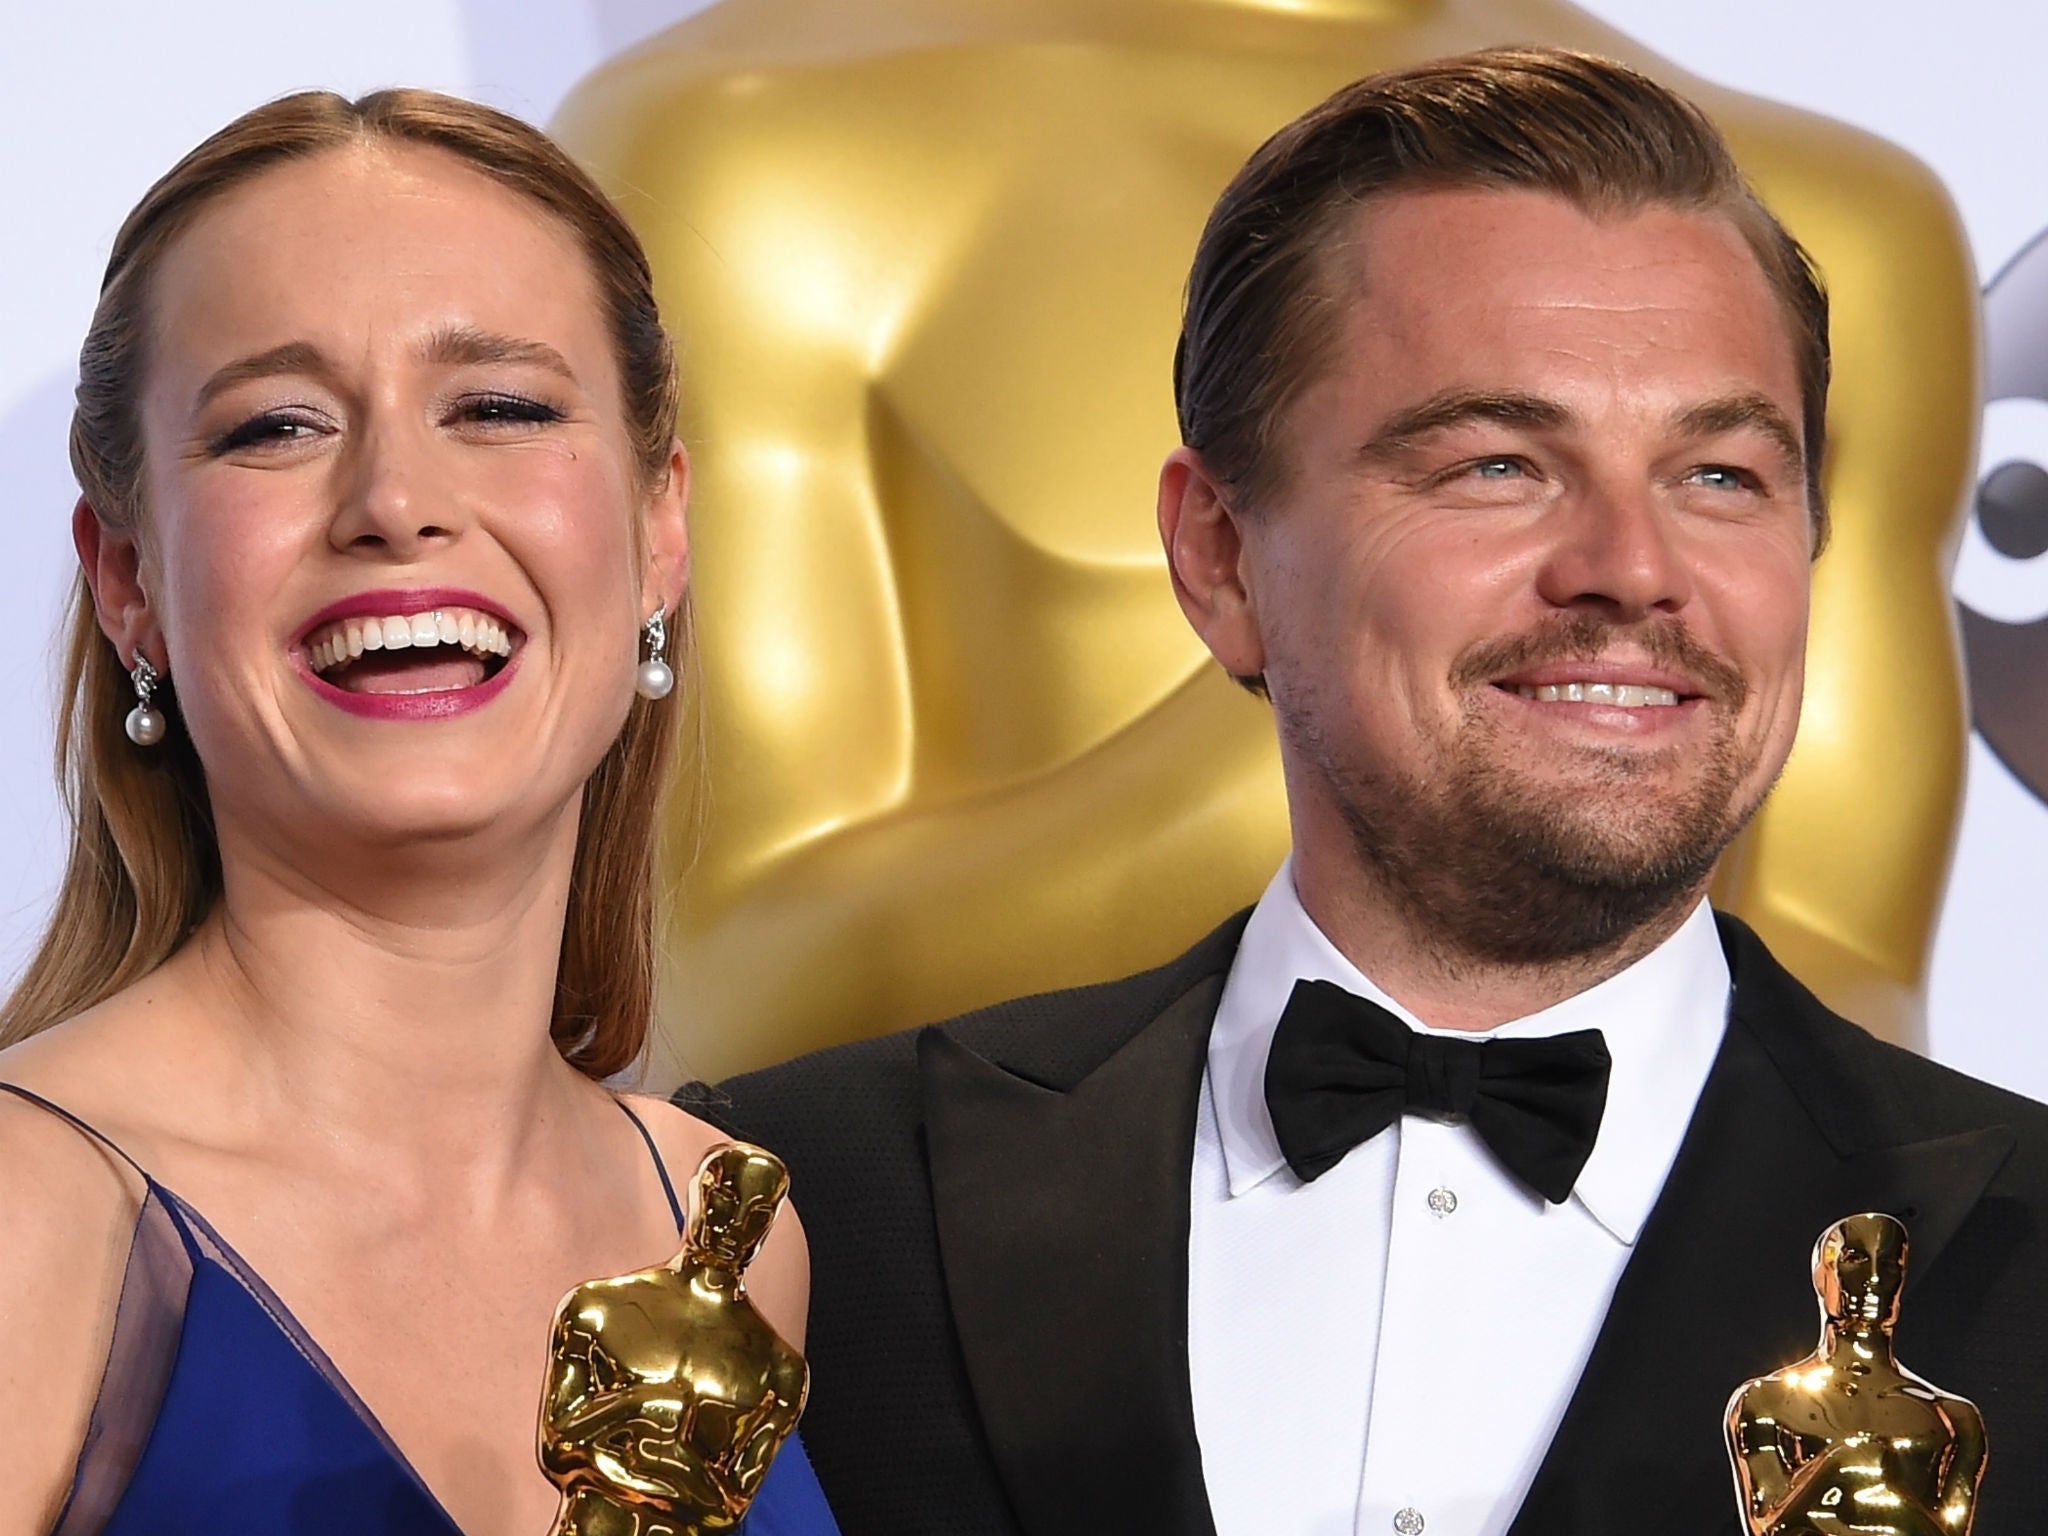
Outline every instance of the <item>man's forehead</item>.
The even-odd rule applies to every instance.
[[[1553,192],[1520,188],[1421,187],[1385,192],[1347,209],[1322,244],[1318,273],[1325,296],[1342,302],[1373,301],[1396,304],[1411,294],[1419,304],[1440,308],[1447,287],[1467,301],[1539,295],[1548,291],[1626,295],[1663,290],[1675,296],[1702,295],[1702,289],[1768,293],[1770,282],[1741,228],[1727,213],[1661,204],[1589,208]]]
[[[1589,362],[1632,353],[1643,377],[1681,380],[1697,373],[1700,396],[1728,394],[1739,380],[1794,404],[1799,388],[1793,322],[1740,228],[1725,214],[1657,205],[1592,213],[1555,194],[1517,189],[1414,189],[1387,194],[1355,209],[1323,249],[1322,296],[1331,309],[1325,334],[1336,347],[1367,367],[1458,371],[1467,376],[1409,380],[1421,395],[1456,381],[1481,388],[1504,382],[1483,376],[1488,369],[1568,372],[1577,351]]]

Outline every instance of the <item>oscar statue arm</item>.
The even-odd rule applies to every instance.
[[[643,1495],[698,1509],[733,1509],[741,1506],[733,1498],[730,1478],[714,1463],[680,1440],[665,1438],[660,1442],[635,1442],[630,1468],[622,1466],[621,1482]]]
[[[628,1436],[623,1451],[604,1445],[605,1438],[641,1419],[658,1421],[667,1391],[635,1381],[612,1389],[602,1384],[595,1357],[602,1352],[602,1342],[578,1324],[573,1296],[559,1314],[551,1345],[549,1378],[544,1400],[540,1458],[544,1471],[558,1480],[578,1475],[649,1498],[672,1500],[680,1496],[674,1481],[650,1471],[639,1452],[641,1436]]]
[[[1982,1416],[1974,1404],[1958,1399],[1945,1404],[1956,1438],[1944,1479],[1935,1516],[1942,1536],[1960,1536],[1969,1531],[1974,1519],[1977,1493],[1987,1458],[1987,1442]]]
[[[723,1510],[736,1516],[749,1506],[783,1438],[794,1427],[797,1403],[785,1403],[772,1392],[760,1404],[736,1417],[729,1437],[721,1435],[719,1444],[705,1447],[678,1433],[634,1442],[635,1469],[646,1478],[658,1474],[678,1491],[669,1495],[694,1508]],[[701,1438],[707,1425],[699,1417],[696,1432]]]
[[[808,1383],[808,1367],[799,1359],[791,1359],[778,1369],[760,1406],[749,1419],[747,1430],[734,1455],[727,1480],[741,1499],[752,1500],[783,1442],[794,1429],[804,1404]]]
[[[1732,1460],[1738,1468],[1745,1518],[1753,1532],[1766,1532],[1794,1497],[1798,1468],[1786,1458],[1782,1435],[1774,1421],[1760,1416],[1747,1388],[1731,1404],[1725,1426]]]
[[[589,1470],[588,1448],[577,1430],[583,1408],[598,1394],[590,1356],[591,1339],[574,1322],[574,1298],[569,1299],[558,1314],[550,1342],[548,1379],[543,1399],[540,1439],[540,1458],[544,1469],[554,1476]]]
[[[1805,1536],[1818,1530],[1856,1529],[1840,1524],[1844,1511],[1823,1501],[1838,1490],[1844,1473],[1854,1478],[1870,1452],[1864,1447],[1839,1442],[1790,1468],[1776,1445],[1743,1454],[1743,1464],[1753,1493],[1745,1513],[1756,1536]],[[1896,1536],[1960,1536],[1966,1526],[1947,1524],[1910,1495],[1892,1486],[1885,1488],[1884,1529]],[[1826,1526],[1814,1523],[1816,1514],[1834,1517]]]

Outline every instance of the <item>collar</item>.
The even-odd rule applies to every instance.
[[[1723,1036],[1731,977],[1709,906],[1704,900],[1664,943],[1617,975],[1542,1011],[1479,1034],[1433,1030],[1359,971],[1326,937],[1303,908],[1294,887],[1291,857],[1279,869],[1250,918],[1223,990],[1208,1048],[1208,1084],[1232,1198],[1240,1196],[1286,1168],[1264,1100],[1264,1067],[1279,1016],[1297,979],[1327,980],[1384,1007],[1414,1029],[1478,1039],[1544,1037],[1592,1027],[1602,1031],[1613,1062],[1607,1102],[1595,1147],[1571,1197],[1620,1242],[1633,1244],[1669,1170]]]

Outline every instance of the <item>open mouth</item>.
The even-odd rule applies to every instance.
[[[450,693],[478,687],[500,673],[524,637],[502,619],[476,609],[450,606],[406,614],[353,616],[317,626],[303,641],[308,664],[315,675],[332,687],[351,694],[398,696]]]

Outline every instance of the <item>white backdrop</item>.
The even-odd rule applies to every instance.
[[[64,452],[75,360],[112,234],[126,209],[178,155],[243,109],[287,90],[320,85],[352,95],[386,84],[416,84],[471,95],[544,123],[573,82],[598,61],[702,6],[702,0],[353,0],[345,6],[283,8],[254,0],[64,0],[0,0],[0,143],[8,147],[0,210],[0,561],[7,600],[0,604],[0,808],[0,979],[15,973],[40,926],[61,861],[61,816],[50,768],[52,684],[60,607],[71,576],[67,513],[75,495]],[[1698,75],[1831,115],[1886,136],[1925,159],[1953,190],[1986,282],[2048,227],[2048,136],[2040,126],[2039,60],[2048,48],[2048,10],[2017,0],[1951,0],[1941,10],[1897,0],[1580,0],[1580,4]],[[1931,1007],[1933,1054],[1970,1072],[2048,1099],[2048,1031],[2037,1024],[2036,971],[2048,901],[2048,809],[1974,736],[1964,829],[1937,945]],[[1993,550],[1972,530],[1957,577],[1959,598],[2010,623],[2048,616],[2048,553],[2021,559]],[[2048,410],[1994,418],[1999,455],[2048,464]],[[2024,344],[2048,361],[2048,333]]]

